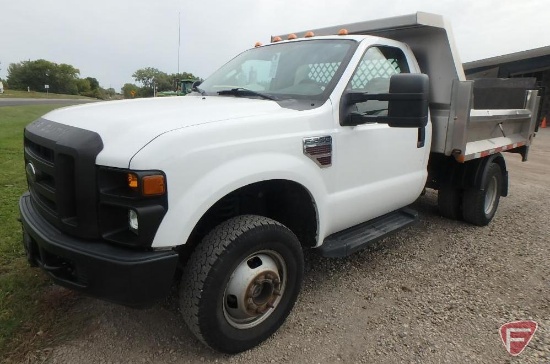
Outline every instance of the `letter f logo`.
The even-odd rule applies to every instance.
[[[525,320],[527,321],[516,321],[507,323],[501,326],[499,330],[500,335],[506,349],[512,356],[516,356],[520,354],[530,342],[538,326],[535,321]]]

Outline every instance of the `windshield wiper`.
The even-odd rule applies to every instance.
[[[219,91],[218,94],[221,95],[247,96],[257,96],[265,99],[272,100],[277,100],[277,98],[273,96],[255,91],[244,88],[234,88],[232,89]]]

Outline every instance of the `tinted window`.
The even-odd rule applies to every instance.
[[[363,56],[348,86],[350,90],[376,94],[389,92],[389,83],[391,75],[402,73],[409,73],[409,68],[404,54],[399,48],[377,46],[369,48]],[[387,115],[387,101],[370,101],[356,104],[358,111],[367,115]]]

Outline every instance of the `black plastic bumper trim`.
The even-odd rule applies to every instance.
[[[45,220],[35,209],[29,194],[25,193],[20,200],[19,205],[24,234],[24,244],[30,262],[43,268],[57,284],[67,287],[104,300],[131,306],[145,306],[168,295],[174,278],[178,261],[178,254],[173,251],[140,251],[111,245],[102,241],[93,241],[74,238],[61,232]]]

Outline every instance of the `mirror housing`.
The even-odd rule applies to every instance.
[[[349,126],[354,126],[370,122],[387,124],[391,127],[412,128],[421,128],[426,126],[428,120],[429,88],[429,79],[427,75],[423,74],[397,74],[390,77],[389,93],[379,94],[371,94],[363,92],[350,91],[343,95],[343,106],[342,125]],[[364,115],[356,111],[352,111],[350,106],[371,100],[388,101],[388,111],[387,116],[369,115]]]
[[[202,81],[200,80],[196,80],[198,81],[194,81],[192,85],[191,90],[194,91],[199,92],[197,88],[201,83],[202,85]]]

